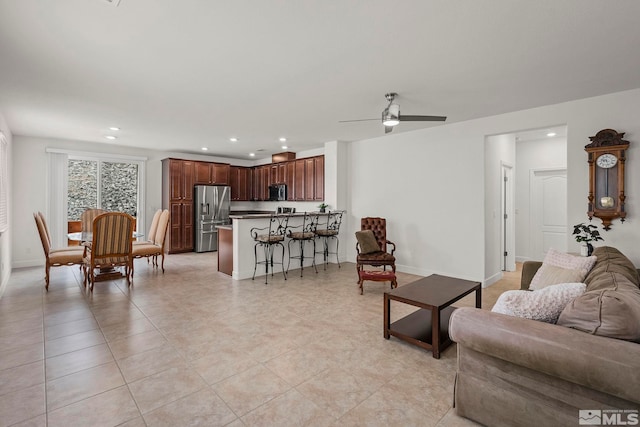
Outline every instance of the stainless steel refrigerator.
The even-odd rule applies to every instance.
[[[202,252],[213,251],[217,250],[217,235],[218,231],[215,225],[229,224],[230,196],[231,191],[229,186],[199,185],[195,187],[194,209],[195,215],[195,252]]]

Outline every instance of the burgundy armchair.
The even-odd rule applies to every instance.
[[[368,265],[378,267],[382,266],[386,270],[387,265],[391,267],[394,274],[396,270],[394,252],[396,247],[394,243],[386,239],[386,219],[377,217],[366,217],[361,219],[361,230],[371,230],[380,248],[380,251],[364,254],[360,250],[359,244],[356,244],[356,249],[358,253],[356,265],[358,273],[365,268],[363,266]],[[387,251],[391,247],[390,253]]]

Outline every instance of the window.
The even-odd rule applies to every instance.
[[[126,212],[137,218],[137,230],[144,230],[145,196],[144,192],[145,164],[147,158],[115,154],[105,154],[71,151],[53,148],[46,148],[49,159],[47,183],[48,187],[47,202],[47,212],[52,246],[57,247],[66,245],[68,232],[73,221],[79,220],[82,212],[88,208],[99,208]]]
[[[78,221],[83,211],[90,208],[99,208],[111,211],[125,212],[137,218],[139,210],[139,162],[97,160],[77,158],[70,156],[68,162],[68,200],[67,217],[69,221]]]

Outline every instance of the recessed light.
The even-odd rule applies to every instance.
[[[104,136],[106,139],[113,140],[117,139],[117,137],[112,135],[106,135]]]
[[[109,127],[109,130],[115,131],[119,131],[121,129],[118,127]]]
[[[285,142],[288,140],[284,137],[280,137],[279,140],[281,142]]]
[[[254,157],[255,155],[255,153],[249,153],[249,156]]]
[[[206,147],[202,147],[201,149],[202,151],[206,151],[209,149]]]
[[[228,139],[232,142],[237,142],[238,140],[238,138],[234,137],[232,137]]]
[[[556,133],[554,132],[550,132],[546,134],[546,136],[551,137],[557,136],[556,135]]]
[[[288,149],[288,146],[284,145],[283,144],[282,149]]]

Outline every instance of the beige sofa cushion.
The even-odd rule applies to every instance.
[[[573,300],[560,314],[557,324],[586,332],[595,335],[640,342],[640,289],[622,273],[616,271],[600,273],[597,278],[593,278],[591,283],[588,287],[589,291]],[[597,288],[592,290],[592,285]]]
[[[622,274],[638,287],[640,284],[640,277],[635,267],[631,261],[616,248],[604,246],[595,248],[593,255],[597,257],[597,261],[585,279],[587,286],[587,291],[594,289],[603,289],[607,287],[605,283],[601,279],[597,285],[591,282],[602,278],[602,273],[611,272],[616,272]]]

